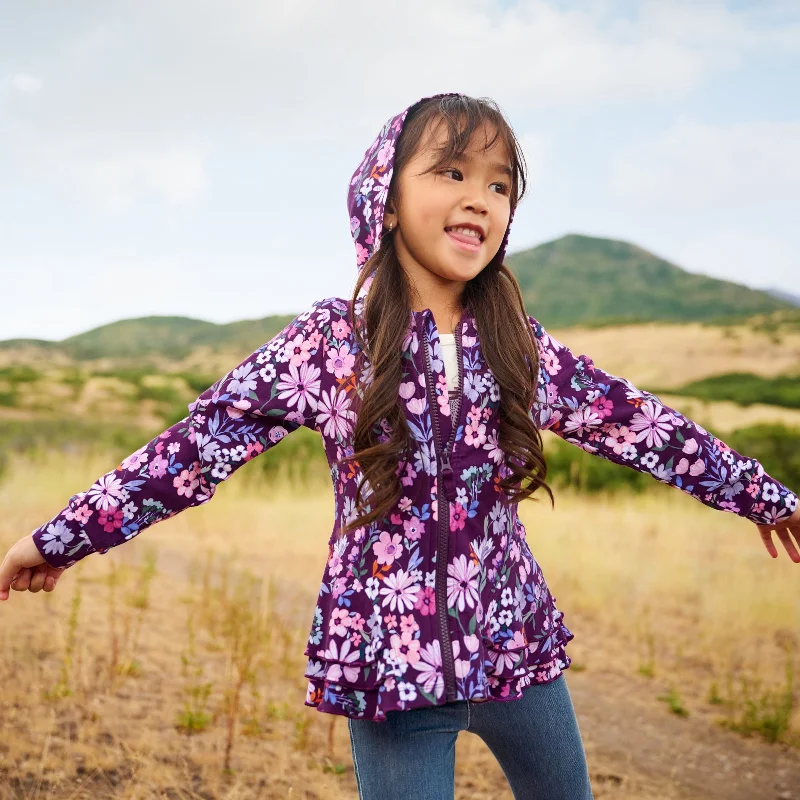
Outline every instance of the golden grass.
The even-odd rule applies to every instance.
[[[15,593],[0,609],[4,647],[0,655],[1,707],[7,731],[0,748],[0,798],[136,798],[355,797],[355,786],[346,721],[304,707],[304,643],[311,621],[334,513],[330,485],[306,493],[281,483],[266,488],[246,466],[209,504],[159,524],[106,555],[89,557],[67,573],[54,593]],[[656,485],[653,495],[611,498],[558,493],[555,512],[544,502],[521,505],[529,543],[576,638],[569,648],[577,669],[652,675],[675,686],[688,710],[707,705],[713,685],[723,698],[735,695],[742,680],[761,683],[754,696],[783,685],[787,655],[796,647],[800,623],[799,566],[767,556],[754,525],[732,515],[716,512],[677,491]],[[0,546],[5,547],[54,515],[72,495],[113,466],[105,457],[16,459],[0,492]],[[457,798],[511,798],[501,771],[483,742],[473,736],[458,738]],[[739,712],[733,704],[725,713],[733,720]],[[148,559],[157,571],[148,578]]]
[[[651,323],[638,325],[592,329],[577,326],[567,329],[553,329],[550,333],[577,353],[585,353],[591,356],[597,366],[612,374],[625,376],[635,384],[672,388],[714,375],[732,372],[752,373],[766,377],[774,377],[781,374],[796,374],[800,360],[800,331],[783,330],[776,334],[756,332],[744,325],[728,326],[704,326],[698,323],[684,324]]]

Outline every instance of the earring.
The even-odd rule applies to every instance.
[[[387,230],[390,231],[393,229],[393,224],[389,224],[387,227]]]

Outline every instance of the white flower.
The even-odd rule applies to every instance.
[[[44,551],[47,554],[55,553],[60,554],[64,553],[66,544],[68,544],[75,538],[73,533],[68,528],[63,520],[58,520],[57,522],[49,524],[46,533],[42,534],[41,540],[45,542]]]

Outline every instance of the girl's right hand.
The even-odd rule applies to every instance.
[[[8,552],[0,567],[0,602],[9,599],[9,589],[12,588],[16,591],[25,591],[38,592],[43,589],[47,592],[53,591],[59,578],[65,569],[52,567],[45,562],[31,535],[28,535],[17,541]]]

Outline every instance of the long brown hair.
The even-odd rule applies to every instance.
[[[354,453],[336,463],[357,462],[364,475],[357,488],[356,515],[341,532],[348,532],[386,516],[402,495],[400,476],[413,448],[408,424],[397,397],[402,374],[402,346],[411,316],[411,287],[398,258],[392,236],[385,231],[379,247],[362,267],[352,296],[350,321],[360,348],[355,369],[362,376],[367,364],[370,377],[365,386],[354,433]],[[540,433],[530,414],[539,372],[538,346],[530,326],[518,283],[499,252],[477,276],[466,283],[460,301],[474,315],[482,352],[500,388],[499,446],[505,453],[503,476],[499,484],[508,502],[526,499],[542,486],[554,504],[553,494],[545,480],[547,470]],[[414,156],[430,124],[442,121],[447,125],[448,140],[430,171],[442,168],[464,153],[476,129],[494,128],[495,136],[484,145],[488,150],[500,136],[510,154],[513,177],[510,194],[511,214],[524,195],[527,183],[524,156],[515,135],[496,104],[491,99],[454,95],[423,101],[410,108],[397,144],[387,204],[399,202],[398,175]],[[374,271],[374,278],[365,299],[361,321],[354,318],[355,304],[365,279]],[[365,481],[371,491],[367,497],[361,497]]]

